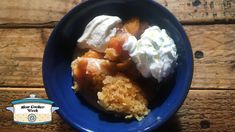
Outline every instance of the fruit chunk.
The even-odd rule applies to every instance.
[[[85,53],[82,57],[89,58],[93,58],[102,59],[103,58],[103,54],[92,50],[89,50],[89,51]]]
[[[140,27],[140,20],[137,18],[133,18],[129,20],[124,24],[124,29],[125,27],[126,31],[135,36],[138,34]]]
[[[105,50],[105,54],[104,58],[106,58],[112,61],[117,61],[121,59],[121,60],[125,59],[124,60],[128,58],[129,56],[128,52],[123,50],[122,45],[123,47],[123,45],[127,39],[129,35],[128,33],[122,32],[120,34],[119,32],[116,36],[112,37],[108,43],[108,48]]]

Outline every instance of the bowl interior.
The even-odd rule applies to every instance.
[[[174,16],[169,13],[166,9],[155,3],[149,0],[111,0],[91,0],[79,5],[70,11],[58,24],[51,35],[45,50],[43,62],[43,77],[44,83],[49,99],[53,100],[56,106],[61,107],[58,111],[63,118],[65,120],[75,128],[83,130],[90,130],[97,131],[95,130],[110,131],[136,131],[147,130],[158,127],[177,111],[176,110],[180,107],[188,92],[188,89],[191,83],[192,77],[192,69],[193,65],[192,56],[192,51],[189,42],[183,29]],[[101,113],[88,106],[76,96],[72,89],[72,80],[70,64],[71,64],[72,58],[76,44],[76,40],[81,36],[87,23],[96,16],[102,14],[118,16],[124,20],[128,19],[135,16],[152,24],[157,25],[167,30],[167,32],[174,40],[176,44],[178,55],[178,63],[173,78],[166,82],[166,87],[157,94],[159,101],[158,105],[153,108],[148,116],[139,122],[134,120],[132,121],[126,122],[122,120],[114,120],[103,117]]]

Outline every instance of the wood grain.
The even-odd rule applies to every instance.
[[[195,132],[201,131],[204,132],[212,131],[212,132],[216,131],[220,132],[222,131],[231,132],[235,131],[235,125],[234,127],[235,121],[235,90],[191,90],[186,100],[175,116],[172,117],[164,126],[160,128],[160,131],[165,132],[165,131],[186,132],[190,131]],[[11,105],[10,102],[11,100],[25,98],[31,93],[36,93],[40,97],[46,98],[47,97],[43,88],[39,89],[21,88],[4,88],[0,90],[0,129],[4,131],[8,131],[12,130],[17,131],[40,131],[44,129],[48,131],[70,131],[73,129],[69,125],[64,122],[55,112],[53,115],[53,122],[49,124],[45,125],[19,125],[15,124],[12,120],[12,113],[6,110],[6,107]]]
[[[0,85],[3,86],[35,86],[40,87],[43,85],[42,80],[42,74],[41,70],[42,64],[42,58],[44,50],[45,45],[47,41],[49,34],[51,31],[51,29],[1,29],[0,32],[1,36],[0,37]]]
[[[220,88],[231,89],[235,89],[235,76],[233,76],[235,73],[235,25],[216,25],[210,26],[202,25],[200,26],[185,26],[186,30],[191,42],[194,54],[194,73],[192,87],[195,88],[213,88],[215,89]],[[203,55],[201,59],[196,56],[197,52],[201,52]]]
[[[42,0],[38,1],[32,0],[1,0],[0,3],[0,24],[9,23],[46,23],[50,22],[57,21],[67,12],[73,7],[81,2],[80,0]]]
[[[222,21],[226,22],[227,21],[234,20],[235,18],[235,1],[231,0],[154,0],[160,3],[168,9],[183,23],[191,23],[214,22]]]
[[[36,27],[44,26],[48,26],[48,23],[54,25],[54,21],[59,21],[64,15],[67,12],[73,7],[80,3],[82,0],[42,0],[38,1],[32,0],[0,0],[0,23],[0,27],[15,27],[20,26],[18,27],[27,26]],[[235,2],[232,0],[155,0],[168,9],[183,23],[187,23],[216,22],[226,22],[235,20]]]
[[[231,76],[235,74],[235,25],[217,25],[195,26],[183,26],[187,32],[191,42],[194,53],[198,51],[203,52],[203,57],[198,59],[194,56],[194,73],[192,85],[192,88],[196,89],[201,88],[208,89],[206,88],[219,89],[235,89],[235,76]],[[51,29],[44,28],[42,29],[0,29],[0,86],[8,86],[15,87],[19,86],[24,87],[43,87],[41,66],[42,64],[42,59],[44,48],[50,33]]]

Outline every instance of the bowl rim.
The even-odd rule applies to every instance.
[[[192,81],[194,69],[193,70],[194,65],[192,48],[189,40],[188,37],[181,24],[173,14],[168,10],[157,2],[153,0],[146,0],[144,1],[149,2],[152,4],[157,8],[159,8],[168,15],[169,15],[170,19],[172,19],[177,23],[175,23],[177,28],[180,32],[185,43],[188,44],[190,51],[186,51],[188,52],[186,53],[190,55],[190,58],[188,58],[190,65],[192,65],[192,66],[187,73],[186,78],[188,79],[187,82],[187,88],[179,99],[179,104],[168,112],[168,113],[172,113],[166,115],[166,118],[162,119],[161,122],[155,123],[157,122],[154,122],[143,131],[148,131],[153,130],[160,127],[174,115],[182,105],[184,102],[188,94]],[[87,1],[83,1],[74,7],[67,13],[65,14],[57,24],[53,30],[49,38],[46,46],[44,51],[42,68],[43,80],[46,93],[49,99],[51,99],[53,95],[51,93],[49,89],[47,88],[46,83],[47,81],[45,80],[46,76],[44,73],[46,58],[48,50],[48,45],[52,45],[50,44],[53,43],[54,36],[56,36],[56,34],[61,24],[67,19],[74,13],[76,13],[79,8],[85,7],[90,5],[93,2],[97,0],[85,0]],[[57,112],[62,118],[64,120],[74,128],[77,130],[87,131],[91,131],[89,129],[85,128],[78,124],[73,122],[71,119],[66,117],[64,112],[61,110],[57,111]],[[125,0],[128,1],[133,1],[134,3],[134,0]]]

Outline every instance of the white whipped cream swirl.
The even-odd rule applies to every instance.
[[[123,46],[123,49],[128,51],[131,58],[136,64],[137,68],[144,77],[148,77],[152,76],[160,82],[171,73],[174,71],[175,64],[178,57],[177,55],[177,51],[176,46],[172,38],[169,37],[165,29],[161,29],[157,26],[152,26],[145,30],[140,39],[138,41],[134,36],[130,36]]]

